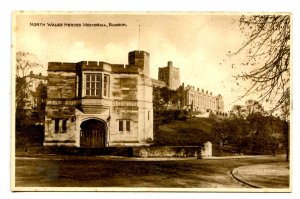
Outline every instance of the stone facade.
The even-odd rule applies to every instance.
[[[175,90],[179,88],[180,86],[180,72],[179,68],[173,67],[173,65],[172,61],[169,61],[167,66],[165,67],[159,68],[158,76],[158,80],[161,81],[165,82],[169,89]]]
[[[167,87],[167,84],[163,81],[158,80],[154,79],[150,79],[152,80],[152,83],[153,87],[157,87],[162,88],[163,87]]]
[[[111,64],[103,62],[85,61],[77,63],[65,63],[49,62],[48,67],[48,80],[47,101],[45,123],[45,138],[44,145],[59,145],[83,147],[131,146],[135,146],[148,145],[153,139],[153,116],[152,93],[152,82],[149,76],[149,53],[142,51],[131,51],[128,56],[128,65],[116,64]]]
[[[216,96],[213,95],[212,92],[206,91],[204,91],[204,89],[195,88],[194,86],[189,86],[191,85],[184,86],[184,84],[182,84],[182,88],[184,89],[184,95],[183,106],[190,110],[199,112],[204,113],[211,113],[209,112],[218,113],[223,113],[224,111],[224,102],[222,97],[220,94]]]

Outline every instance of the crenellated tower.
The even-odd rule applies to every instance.
[[[129,66],[127,67],[137,66],[141,71],[144,75],[149,76],[150,76],[149,62],[150,54],[148,52],[142,51],[130,51],[128,55],[128,62]]]

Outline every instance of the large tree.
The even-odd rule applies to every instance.
[[[16,109],[23,109],[25,105],[24,99],[25,101],[26,97],[26,96],[30,95],[30,90],[29,86],[31,82],[31,80],[26,78],[29,74],[29,72],[35,68],[42,67],[42,65],[36,61],[36,57],[33,54],[26,52],[21,51],[16,53],[16,72],[15,76],[16,80],[16,90],[15,88],[16,94],[15,99],[16,105]]]
[[[153,103],[154,111],[161,111],[170,107],[168,106],[172,106],[177,107],[175,108],[180,110],[184,95],[182,88],[180,87],[176,90],[172,90],[167,87],[161,87],[163,88],[157,87],[153,87]]]
[[[277,15],[247,15],[240,18],[239,23],[241,31],[246,37],[244,44],[234,53],[230,55],[235,55],[243,53],[246,53],[247,57],[246,61],[241,64],[247,66],[247,69],[242,73],[237,76],[237,79],[248,81],[250,81],[250,85],[242,97],[243,97],[253,94],[258,94],[258,100],[262,102],[268,102],[272,107],[272,111],[284,109],[285,118],[289,114],[290,98],[290,15],[279,14]]]
[[[21,51],[16,53],[16,71],[15,76],[16,80],[15,91],[15,96],[16,118],[16,124],[19,128],[19,126],[23,126],[28,124],[28,120],[30,120],[28,111],[24,110],[26,109],[26,100],[28,100],[28,97],[32,95],[32,91],[30,88],[30,84],[32,80],[28,78],[29,72],[35,68],[41,67],[42,65],[38,63],[37,58],[32,54],[27,52],[23,52]]]
[[[42,67],[42,66],[37,60],[36,56],[33,54],[26,52],[20,51],[16,53],[16,77],[22,78],[27,76],[32,69],[35,68]]]
[[[247,61],[242,64],[248,66],[248,70],[237,76],[237,79],[250,80],[250,85],[245,93],[242,97],[243,97],[253,94],[259,94],[258,100],[267,102],[272,106],[271,111],[281,110],[282,117],[287,123],[287,128],[283,128],[283,133],[286,137],[287,155],[287,161],[289,161],[289,126],[290,104],[290,40],[291,22],[290,15],[286,14],[278,14],[276,15],[257,15],[243,16],[239,19],[241,32],[245,34],[246,40],[244,43],[233,55],[240,54],[243,50],[247,55]]]
[[[262,115],[264,115],[265,112],[263,107],[259,102],[255,100],[250,99],[245,102],[245,105],[234,105],[231,110],[230,112],[230,116],[233,117],[246,119],[249,115],[253,114],[258,113]]]
[[[35,102],[35,106],[32,113],[32,120],[36,122],[37,123],[44,123],[45,118],[45,111],[47,95],[47,87],[44,83],[40,82],[36,89],[36,90],[33,94],[34,100]]]

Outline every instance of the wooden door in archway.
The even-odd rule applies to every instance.
[[[99,120],[93,119],[89,119],[91,120],[84,121],[80,126],[81,130],[80,131],[80,147],[94,148],[101,147],[105,147],[106,139],[106,126],[105,122]]]

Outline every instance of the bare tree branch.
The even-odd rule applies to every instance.
[[[289,106],[290,96],[290,27],[290,15],[256,15],[254,16],[242,16],[240,19],[240,30],[246,37],[245,43],[235,52],[229,55],[230,56],[236,55],[244,51],[248,54],[247,59],[242,65],[250,67],[250,72],[245,72],[235,77],[238,79],[247,80],[251,82],[251,84],[246,91],[239,99],[243,98],[252,94],[259,94],[258,100],[267,102],[276,101],[272,106],[272,111]]]

